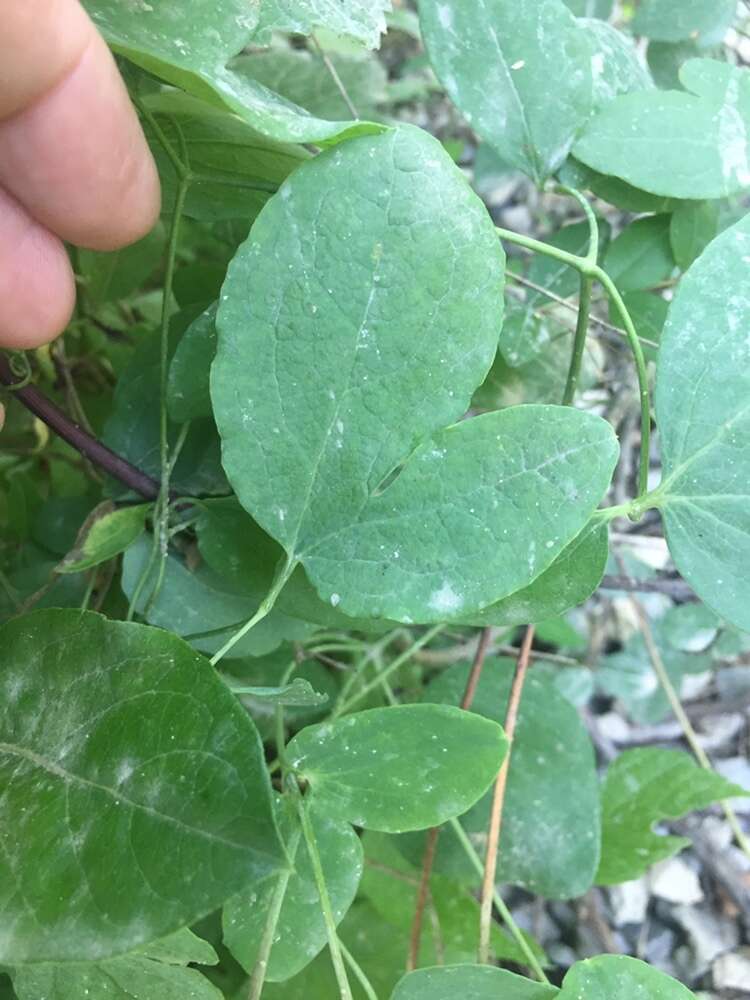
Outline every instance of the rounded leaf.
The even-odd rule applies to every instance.
[[[361,827],[393,833],[429,828],[463,813],[481,797],[496,776],[508,747],[501,726],[458,708],[436,705],[410,705],[368,710],[343,719],[306,728],[296,735],[288,746],[289,761],[299,776],[310,784],[317,808]]]

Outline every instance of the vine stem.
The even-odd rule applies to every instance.
[[[700,766],[711,773],[716,773],[706,752],[700,743],[696,732],[682,704],[679,696],[672,682],[654,637],[648,616],[640,600],[631,595],[630,602],[636,614],[650,660],[675,716],[681,727],[686,740]],[[735,812],[727,800],[722,800],[720,804],[734,836],[745,855],[750,859],[750,840],[743,830]],[[621,556],[616,555],[617,562],[622,566]]]
[[[265,982],[268,969],[268,965],[278,922],[288,886],[293,870],[292,864],[296,856],[302,833],[302,829],[297,829],[292,834],[287,845],[290,861],[289,867],[284,870],[279,874],[276,886],[272,897],[257,956],[250,979],[248,1000],[260,1000]]]
[[[254,614],[242,627],[233,634],[230,638],[213,656],[210,661],[211,665],[215,666],[250,630],[267,616],[273,608],[283,588],[286,584],[296,566],[296,561],[289,559],[279,570],[269,592],[263,600]]]
[[[541,983],[549,984],[549,980],[537,958],[501,896],[493,888],[493,901],[505,924],[525,957],[528,966]],[[452,818],[449,823],[461,846],[480,877],[483,875],[483,866],[480,858],[458,818]]]
[[[401,666],[405,663],[420,649],[428,643],[447,627],[444,623],[431,628],[420,637],[406,650],[397,657],[372,681],[366,684],[346,701],[334,708],[331,718],[334,719],[350,710],[352,706],[364,698],[374,690],[381,686],[383,679],[387,679]]]
[[[343,956],[365,993],[368,1000],[379,1000],[373,986],[364,971],[354,957],[346,947],[343,942],[339,939],[339,946]]]
[[[314,33],[311,37],[313,44],[318,54],[322,60],[327,70],[353,118],[359,120],[360,116],[341,79],[332,60],[319,43],[317,38]]]
[[[638,488],[638,499],[647,494],[650,450],[650,399],[646,364],[640,341],[627,308],[615,284],[607,272],[587,256],[579,256],[534,239],[496,226],[496,231],[501,238],[533,252],[540,253],[570,266],[579,271],[582,275],[600,283],[610,297],[622,320],[625,333],[634,359],[638,381],[641,415],[641,437]]]
[[[424,913],[429,895],[429,886],[440,829],[439,825],[428,830],[423,857],[422,868],[411,929],[410,944],[406,968],[408,972],[416,968],[419,954]],[[492,637],[492,627],[486,627],[480,631],[479,639],[460,706],[464,710],[469,710],[473,702]]]
[[[596,277],[608,293],[621,318],[635,362],[638,381],[641,415],[641,439],[638,484],[638,498],[644,497],[648,491],[648,479],[650,452],[650,426],[651,422],[650,401],[646,363],[641,344],[631,317],[619,291],[610,276],[602,269],[597,267]]]
[[[320,900],[321,909],[325,923],[331,959],[338,984],[341,1000],[353,1000],[352,994],[336,929],[336,925],[314,832],[305,802],[294,782],[298,813]]]
[[[574,400],[578,385],[589,326],[589,315],[592,295],[593,281],[590,276],[581,273],[578,316],[571,359],[562,401],[564,405],[572,405]]]
[[[22,381],[13,371],[5,356],[0,353],[0,382],[13,391],[14,397],[45,424],[82,455],[133,491],[148,500],[155,500],[159,493],[159,483],[107,447],[73,421],[38,389],[32,385],[18,385]]]
[[[529,625],[526,629],[514,672],[506,714],[504,727],[508,745],[508,750],[500,768],[495,784],[488,834],[481,899],[479,948],[478,960],[481,965],[489,963],[490,936],[500,834],[504,801],[513,742],[522,692],[530,660],[532,644],[535,632],[535,625]]]

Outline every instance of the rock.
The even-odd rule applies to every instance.
[[[726,752],[727,748],[737,739],[745,729],[746,721],[744,715],[740,713],[729,712],[704,721],[704,732],[699,735],[699,741],[703,748],[710,754],[714,754],[718,752]]]
[[[741,698],[750,694],[750,670],[745,666],[734,666],[723,668],[716,673],[716,684],[719,695],[722,701],[730,702],[734,699]]]
[[[693,965],[691,970],[692,977],[696,979],[708,972],[715,960],[723,954],[737,948],[739,944],[739,929],[737,921],[719,917],[708,908],[699,906],[676,906],[671,912],[672,918],[687,933],[691,946]]]
[[[652,868],[648,876],[651,892],[660,898],[676,904],[691,905],[702,901],[704,896],[697,873],[690,866],[687,862],[680,857],[674,857],[659,863]]]
[[[728,823],[725,819],[714,816],[707,816],[702,820],[700,828],[701,832],[705,837],[712,850],[718,853],[727,850],[731,845],[733,838],[732,830]]]
[[[750,996],[750,948],[742,948],[735,952],[722,955],[713,964],[712,971],[714,988],[721,990],[734,990],[743,992]]]
[[[642,924],[645,919],[649,900],[649,890],[645,877],[614,886],[610,889],[609,894],[613,922],[618,927],[628,924]]]
[[[735,812],[750,815],[750,764],[745,757],[733,757],[717,761],[714,767],[723,777],[747,790],[749,794],[745,797],[738,797],[729,801]]]
[[[597,727],[602,735],[608,740],[617,744],[622,744],[627,743],[630,737],[631,728],[621,715],[615,712],[608,712],[597,717]]]

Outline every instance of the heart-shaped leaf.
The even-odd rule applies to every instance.
[[[708,605],[742,629],[750,630],[750,584],[746,570],[750,560],[750,338],[750,302],[744,290],[750,278],[750,217],[746,217],[713,241],[688,271],[674,297],[665,326],[658,358],[655,406],[661,441],[664,480],[654,496],[664,519],[669,548],[681,573]]]
[[[271,808],[271,792],[260,741],[252,722],[207,663],[174,635],[144,626],[108,621],[97,614],[52,610],[15,619],[0,629],[0,684],[4,692],[0,742],[3,853],[0,865],[1,961],[5,963],[108,958],[154,940],[208,913],[241,885],[249,885],[278,869],[285,859]]]
[[[502,0],[423,0],[419,5],[422,34],[432,65],[450,97],[479,136],[496,148],[506,161],[530,176],[540,184],[563,162],[579,130],[590,113],[593,98],[592,39],[561,0],[541,0],[512,5]],[[550,86],[550,73],[554,72],[555,86]]]
[[[694,994],[674,979],[636,959],[619,955],[604,955],[576,963],[569,971],[557,996],[557,1000],[634,1000],[696,1000]]]
[[[425,133],[409,128],[353,141],[300,167],[266,206],[229,269],[217,318],[219,345],[212,372],[211,394],[223,445],[223,463],[243,506],[286,550],[290,567],[300,561],[321,596],[349,615],[426,622],[474,611],[518,590],[540,575],[585,525],[608,484],[618,449],[612,431],[600,418],[567,407],[525,406],[488,414],[444,428],[465,412],[473,389],[483,380],[496,350],[502,306],[503,256],[487,213],[441,147]]]
[[[623,95],[604,107],[588,124],[574,148],[575,156],[587,165],[604,174],[612,174],[645,191],[669,197],[692,199],[721,198],[750,186],[748,131],[750,127],[750,72],[716,60],[694,59],[683,64],[679,78],[690,93],[652,90]]]
[[[466,811],[484,793],[496,775],[508,747],[501,726],[455,707],[432,705],[411,705],[367,710],[350,717],[304,729],[288,744],[288,755],[292,767],[310,786],[318,807],[357,826],[394,833],[434,826]]]
[[[219,960],[213,948],[185,928],[169,937],[123,956],[99,962],[40,963],[18,967],[13,972],[13,984],[18,1000],[80,1000],[84,997],[112,1000],[183,1000],[186,996],[197,1000],[221,1000],[223,994],[195,969],[185,967],[190,963],[215,966]]]
[[[526,682],[510,764],[498,861],[498,880],[520,884],[547,898],[570,898],[583,894],[592,884],[599,860],[600,834],[599,786],[592,743],[575,708],[559,693],[552,678],[546,676],[536,677],[533,672]],[[490,658],[486,661],[471,710],[491,719],[504,719],[514,666],[511,660]],[[469,664],[454,666],[443,672],[426,688],[425,701],[458,704],[467,684]],[[474,879],[474,872],[466,866],[451,830],[443,832],[438,847],[439,862],[442,848],[446,872],[464,870]],[[487,796],[460,820],[469,833],[480,835],[487,830],[491,796]],[[452,867],[455,856],[460,857],[460,869]]]
[[[598,586],[604,574],[608,557],[608,530],[605,522],[593,520],[563,551],[550,567],[528,586],[462,620],[463,623],[479,626],[510,626],[541,622],[557,616],[587,600]]]
[[[306,845],[300,841],[299,821],[283,803],[280,812],[280,829],[288,846],[296,843],[293,874],[284,873],[249,892],[236,895],[225,905],[223,913],[223,941],[246,970],[251,973],[257,960],[265,928],[277,889],[277,879],[284,879],[286,888],[277,923],[265,978],[272,982],[286,981],[307,966],[326,945],[327,934],[314,874]],[[310,807],[310,817],[335,920],[340,922],[353,902],[363,869],[363,852],[360,839],[349,824],[328,816],[317,806]]]
[[[654,834],[652,825],[667,818],[680,817],[693,810],[705,807],[720,799],[750,794],[714,772],[701,768],[687,754],[676,751],[645,748],[623,752],[609,767],[602,790],[602,858],[596,878],[597,884],[613,884],[639,878],[651,865],[676,853],[691,842],[687,838]]]
[[[552,1000],[560,993],[555,987],[535,982],[501,969],[487,966],[458,965],[421,969],[408,974],[398,983],[390,1000],[456,1000],[460,997],[464,1000],[542,1000]]]
[[[381,126],[363,122],[328,122],[317,118],[227,65],[231,57],[241,52],[252,39],[258,23],[259,5],[240,0],[163,0],[151,4],[124,3],[119,0],[84,0],[84,5],[112,48],[146,70],[198,97],[211,100],[232,110],[261,134],[282,142],[297,143],[335,141],[354,135],[380,130]]]

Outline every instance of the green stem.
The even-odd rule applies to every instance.
[[[599,248],[599,236],[598,223],[594,212],[587,198],[578,190],[564,185],[560,185],[559,190],[573,197],[580,205],[585,213],[589,228],[589,244],[587,256],[587,260],[591,263],[596,264],[598,260]]]
[[[493,894],[494,904],[523,954],[529,967],[540,982],[549,984],[549,980],[527,941],[500,895],[494,889]],[[484,870],[482,862],[458,819],[452,818],[449,822],[464,851],[480,877],[483,876]]]
[[[593,282],[591,276],[580,274],[580,285],[579,308],[572,354],[562,401],[563,405],[572,405],[574,400],[579,381],[589,324],[589,319]]]
[[[343,943],[339,940],[339,945],[344,958],[364,991],[368,1000],[378,1000],[377,995],[370,981],[364,971]]]
[[[267,616],[273,608],[283,588],[288,581],[297,563],[292,560],[288,560],[279,570],[270,590],[252,617],[237,631],[231,637],[210,660],[211,665],[215,666],[250,630]]]
[[[412,657],[416,652],[428,643],[448,626],[445,624],[439,624],[431,628],[418,639],[405,651],[397,657],[372,681],[365,685],[347,701],[337,705],[332,714],[332,718],[336,718],[350,710],[352,706],[367,696],[374,690],[380,687],[385,680]]]
[[[499,227],[494,227],[501,238],[529,250],[555,259],[580,271],[585,270],[589,272],[593,271],[592,265],[587,258],[581,257],[546,243]]]
[[[569,265],[577,270],[584,276],[598,281],[604,288],[618,312],[622,321],[627,339],[634,357],[638,381],[641,413],[641,440],[638,485],[638,498],[643,497],[648,490],[648,480],[650,445],[650,422],[651,418],[647,371],[646,364],[640,341],[629,313],[620,293],[612,279],[603,268],[587,257],[578,256],[537,240],[496,227],[496,231],[502,238],[532,251],[537,252]]]
[[[297,789],[296,793],[298,813],[320,900],[321,909],[326,927],[330,954],[339,989],[341,1000],[353,1000],[351,989],[348,979],[336,928],[336,923],[332,908],[314,832],[304,800]]]
[[[291,864],[296,856],[302,832],[298,827],[290,837],[287,847],[290,858],[290,866],[280,873],[272,898],[258,952],[250,980],[250,990],[247,1000],[260,1000],[268,969],[268,964],[281,911],[290,879],[294,869]]]
[[[602,268],[597,267],[595,276],[605,289],[610,297],[621,318],[635,362],[638,381],[641,412],[641,438],[637,497],[642,498],[648,492],[648,480],[650,449],[650,427],[651,419],[649,389],[646,363],[641,344],[631,317],[619,291],[610,276]]]

